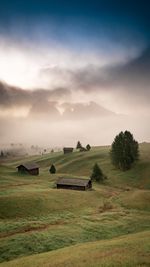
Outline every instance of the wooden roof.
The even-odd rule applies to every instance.
[[[87,186],[90,180],[91,179],[86,179],[72,178],[64,178],[62,177],[61,179],[60,177],[56,183],[58,185],[64,185],[79,186]]]
[[[26,162],[28,163],[19,164],[21,165],[17,166],[17,168],[21,166],[25,167],[28,171],[29,170],[40,168],[39,167],[36,163],[32,162]]]

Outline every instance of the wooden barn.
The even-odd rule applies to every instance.
[[[73,148],[71,147],[65,147],[63,148],[64,154],[72,153],[73,152]]]
[[[93,188],[92,187],[92,183],[91,179],[85,179],[71,178],[73,179],[65,178],[59,178],[57,182],[56,181],[57,189],[65,189],[80,190],[85,191],[85,190]]]
[[[29,162],[31,163],[25,163],[18,166],[17,166],[19,174],[20,173],[25,173],[23,174],[27,173],[31,175],[38,175],[39,173],[39,166],[35,163],[31,162],[33,163]]]

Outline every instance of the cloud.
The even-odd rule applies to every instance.
[[[138,57],[125,64],[121,66],[113,67],[107,70],[110,75],[110,78],[111,80],[118,81],[119,84],[129,85],[135,85],[135,89],[136,88],[140,86],[144,86],[144,88],[146,88],[150,81],[149,71],[150,65],[150,47],[149,47],[141,53]]]
[[[142,52],[139,51],[133,58],[128,58],[124,61],[119,63],[111,63],[107,66],[103,66],[99,63],[100,64],[88,64],[81,67],[71,68],[62,67],[58,66],[51,67],[41,68],[40,75],[44,77],[54,76],[56,80],[59,79],[65,80],[71,88],[76,89],[84,90],[86,92],[94,90],[92,89],[105,90],[105,89],[110,90],[114,87],[119,88],[117,87],[133,86],[133,89],[137,89],[142,85],[145,89],[149,83],[150,79],[149,73],[150,63],[150,46]]]
[[[116,64],[103,67],[98,65],[88,65],[84,67],[71,69],[61,66],[57,66],[41,68],[39,74],[40,77],[46,79],[50,86],[46,89],[24,89],[17,87],[9,86],[8,84],[0,82],[0,108],[6,109],[14,107],[28,107],[29,111],[29,115],[36,117],[36,114],[43,116],[42,114],[48,115],[52,114],[59,115],[60,110],[65,111],[62,118],[71,118],[84,117],[86,113],[93,114],[90,116],[96,116],[101,112],[95,107],[98,105],[105,109],[120,113],[127,113],[134,112],[135,107],[138,112],[148,112],[149,108],[149,103],[150,91],[149,87],[150,81],[149,71],[150,67],[150,47],[149,47],[143,51],[143,52],[133,59],[128,60],[124,63]],[[51,82],[52,75],[57,84],[58,81],[57,87],[52,87]],[[64,107],[60,105],[66,103]],[[92,101],[95,102],[92,107]],[[60,85],[62,81],[63,86]]]
[[[28,115],[29,119],[30,118],[41,120],[41,119],[44,120],[52,119],[57,120],[60,118],[60,114],[57,108],[56,107],[58,103],[56,102],[50,102],[45,99],[43,100],[39,100],[33,103]]]
[[[4,108],[11,107],[17,107],[25,105],[26,106],[34,104],[37,102],[41,101],[42,103],[45,101],[52,101],[62,99],[70,94],[69,90],[65,88],[56,88],[51,90],[39,89],[32,90],[24,89],[24,90],[18,87],[11,86],[5,83],[1,82],[0,83],[0,106]]]
[[[132,4],[128,0],[123,9],[121,4],[108,3],[102,4],[100,0],[98,5],[84,5],[80,3],[79,7],[72,5],[59,10],[57,4],[53,10],[49,5],[39,9],[39,5],[36,5],[37,10],[27,12],[27,6],[22,12],[30,17],[27,21],[24,16],[20,17],[18,12],[12,11],[11,23],[7,19],[7,28],[4,22],[0,27],[0,80],[5,81],[0,83],[0,133],[9,140],[39,140],[53,143],[57,144],[62,143],[71,144],[73,139],[85,138],[87,142],[97,143],[106,142],[110,143],[112,136],[125,128],[130,129],[138,133],[140,138],[147,138],[149,134],[148,114],[150,114],[150,91],[149,87],[150,81],[149,73],[150,65],[150,48],[143,50],[149,42],[149,20],[148,7]],[[56,14],[47,17],[48,10]],[[72,15],[66,16],[70,11]],[[3,22],[3,15],[0,19]],[[38,14],[40,9],[40,18]]]
[[[86,90],[96,88],[100,89],[107,88],[112,88],[112,86],[116,86],[123,85],[123,86],[130,85],[138,85],[139,88],[139,83],[140,81],[140,85],[144,85],[146,87],[150,80],[149,72],[150,64],[150,47],[145,50],[137,57],[125,63],[111,65],[103,67],[96,66],[92,65],[89,65],[84,68],[79,69],[74,72],[72,72],[72,78],[76,85],[82,89]]]
[[[97,100],[105,99],[103,103],[105,107],[118,112],[122,113],[131,111],[135,113],[135,108],[144,112],[148,112],[150,108],[149,102],[150,96],[150,86],[149,88],[150,80],[149,70],[150,68],[150,47],[146,48],[139,56],[123,64],[112,65],[105,67],[101,67],[90,65],[75,71],[71,75],[72,83],[76,89],[83,91],[87,95],[95,95]]]
[[[3,108],[7,107],[23,105],[28,103],[29,105],[31,98],[31,93],[20,89],[20,88],[13,87],[8,85],[5,83],[0,82],[0,106],[4,107]]]
[[[61,116],[57,108],[58,104],[59,106],[59,101],[63,101],[63,99],[67,99],[67,98],[70,94],[69,90],[65,88],[57,88],[50,90],[41,89],[29,90],[28,89],[24,90],[18,87],[14,87],[2,82],[0,82],[0,116],[3,117],[22,117],[26,118],[26,117],[34,119],[57,119]]]
[[[9,116],[13,116],[11,115],[15,114],[10,111],[14,108],[18,109],[18,113],[20,114],[20,108],[24,107],[28,107],[28,111],[25,117],[36,119],[41,119],[48,120],[46,119],[63,120],[76,120],[89,119],[95,117],[103,117],[112,115],[116,114],[94,102],[95,101],[85,102],[79,102],[79,100],[76,102],[66,102],[68,96],[71,96],[71,92],[67,89],[63,88],[59,88],[51,90],[47,90],[41,89],[32,91],[30,90],[23,90],[20,88],[10,86],[5,83],[0,82],[0,96],[1,94],[0,103],[0,108],[3,112],[9,110],[10,110]]]
[[[87,103],[64,103],[62,106],[64,109],[63,117],[66,119],[68,119],[72,120],[77,119],[79,120],[95,118],[95,119],[99,117],[100,118],[108,116],[115,116],[115,113],[106,109],[103,107],[94,102],[91,102]]]

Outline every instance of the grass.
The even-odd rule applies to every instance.
[[[149,206],[150,200],[150,192],[147,190],[131,190],[133,191],[125,192],[120,199],[121,200],[121,204],[125,207],[129,208],[130,209],[134,209],[145,210],[150,211],[150,204]]]
[[[40,266],[45,267],[63,267],[61,266],[70,267],[125,267],[140,267],[149,266],[150,262],[149,254],[150,248],[149,240],[150,236],[150,232],[141,232],[143,233],[134,234],[110,240],[93,242],[93,243],[80,244],[66,248],[61,249],[51,252],[28,257],[6,263],[0,264],[1,267],[29,267],[33,266],[36,267]]]
[[[122,172],[115,170],[110,161],[109,154],[110,147],[99,147],[93,148],[90,152],[82,153],[76,152],[69,155],[64,155],[60,152],[37,156],[28,157],[24,159],[20,158],[6,159],[0,164],[0,244],[0,262],[4,262],[0,266],[91,266],[147,266],[147,254],[145,254],[145,244],[141,241],[141,250],[144,256],[140,256],[137,244],[146,237],[146,241],[150,223],[149,208],[150,193],[149,192],[150,185],[149,181],[150,169],[150,144],[140,144],[140,160],[134,165],[132,169],[126,172]],[[57,190],[55,187],[55,181],[59,176],[72,177],[89,177],[93,166],[96,162],[100,165],[104,173],[108,178],[104,184],[93,184],[93,190],[84,192],[69,190]],[[16,166],[25,161],[36,161],[40,167],[40,176],[21,175],[16,172]],[[50,253],[26,258],[30,265],[20,265],[27,263],[20,257],[51,251]],[[49,175],[49,167],[52,163],[56,165],[57,174],[53,175]],[[127,245],[125,250],[128,249],[129,243],[132,249],[127,256],[124,252],[123,239]],[[82,262],[73,254],[79,252],[83,249],[84,253],[81,256]],[[108,263],[104,256],[100,264],[101,255],[106,255],[109,250],[115,252],[108,254]],[[90,252],[90,247],[92,250],[93,259],[86,261]],[[54,265],[48,265],[49,256]],[[115,259],[117,254],[120,258],[120,262]],[[138,259],[132,260],[134,255]],[[11,260],[19,258],[17,262]],[[95,241],[97,243],[87,243]],[[64,260],[62,255],[66,255]],[[94,262],[94,257],[98,260]],[[40,264],[41,260],[45,261]]]

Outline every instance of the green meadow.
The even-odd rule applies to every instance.
[[[12,266],[13,267],[26,266],[63,267],[80,267],[84,266],[89,267],[106,266],[141,267],[150,266],[150,186],[150,143],[144,143],[140,145],[140,159],[129,171],[123,172],[117,170],[112,166],[109,155],[110,147],[94,147],[88,152],[80,152],[76,151],[71,154],[65,155],[61,152],[47,154],[40,156],[30,156],[22,158],[12,158],[1,160],[0,169],[0,267]],[[56,189],[55,182],[59,176],[64,176],[70,178],[74,177],[81,178],[87,178],[91,175],[92,168],[95,163],[99,164],[107,179],[103,184],[93,183],[93,189],[90,191],[80,191]],[[16,166],[27,161],[36,162],[40,167],[40,172],[39,176],[22,175],[17,173]],[[56,166],[57,173],[53,175],[49,173],[49,168],[52,163]]]

